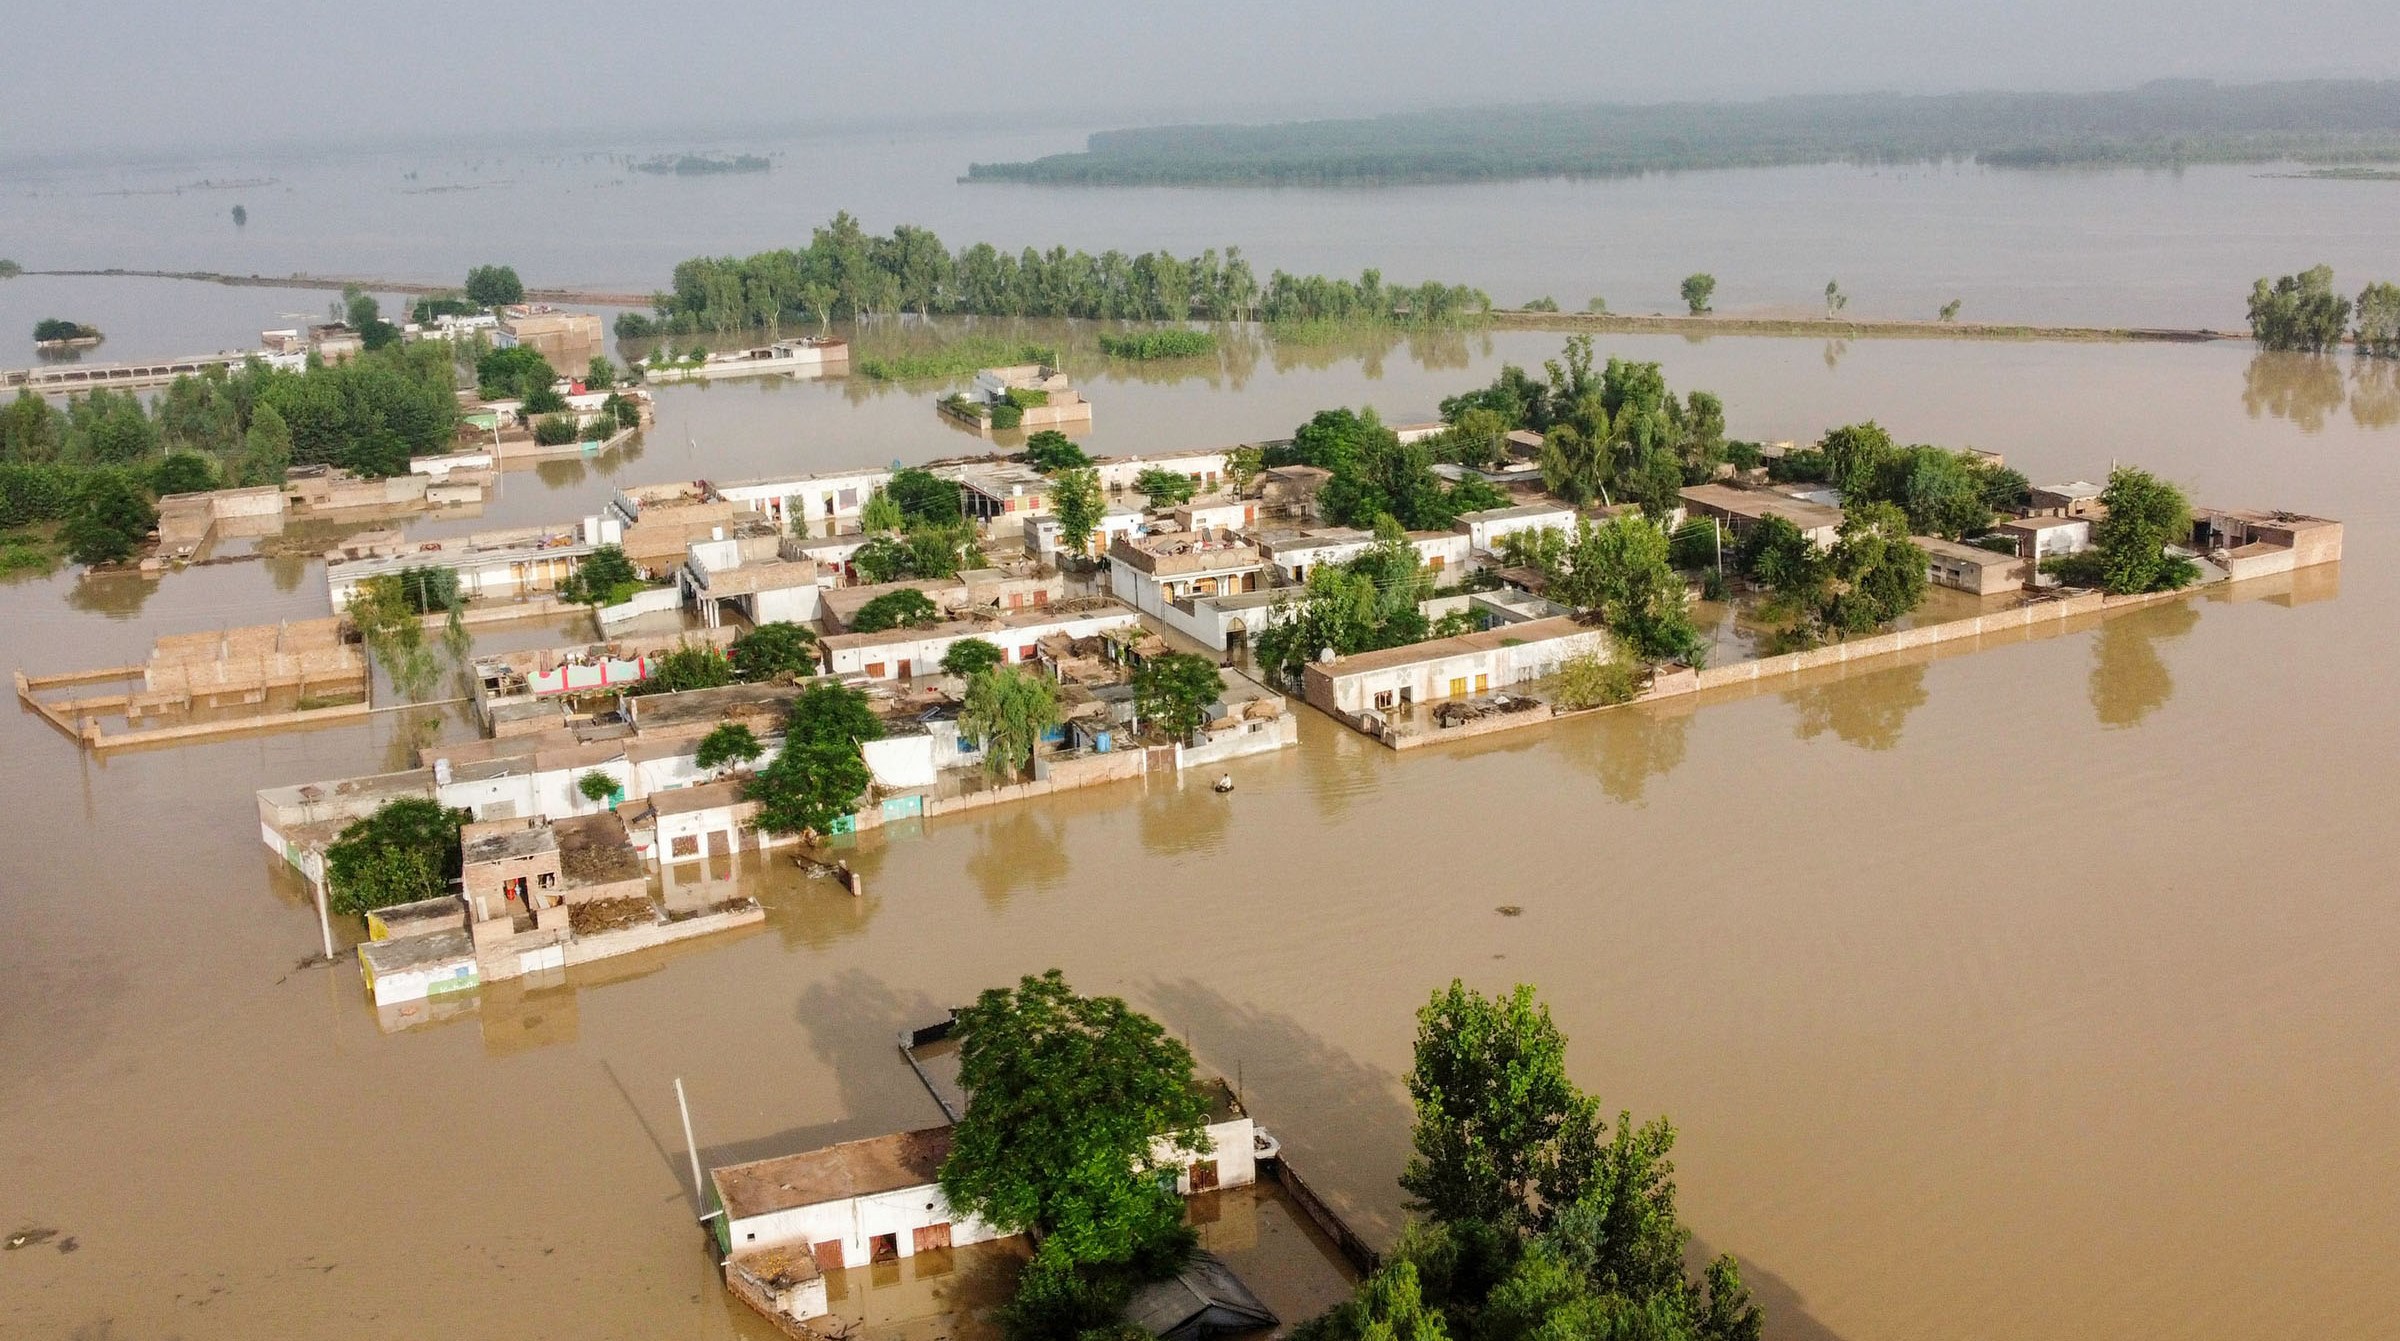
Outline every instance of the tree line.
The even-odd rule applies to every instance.
[[[152,403],[133,393],[96,389],[57,405],[26,389],[0,411],[0,531],[54,522],[69,523],[69,554],[79,562],[109,562],[127,557],[156,518],[141,518],[156,497],[225,486],[280,483],[291,466],[324,463],[372,476],[406,473],[410,456],[445,450],[456,428],[453,351],[441,341],[372,350],[342,364],[288,372],[257,361],[176,379]]]
[[[655,295],[652,314],[621,314],[615,329],[624,338],[740,330],[902,313],[1111,319],[1306,322],[1439,326],[1480,317],[1492,307],[1488,294],[1465,286],[1431,282],[1411,286],[1387,284],[1378,271],[1368,270],[1355,280],[1272,272],[1263,284],[1237,246],[1182,259],[1161,250],[1139,253],[1025,249],[1013,254],[983,242],[950,251],[932,231],[903,223],[886,235],[869,234],[847,211],[815,230],[808,245],[736,257],[694,257],[675,266],[670,290]]]
[[[967,179],[1093,185],[1319,185],[1367,181],[1471,181],[1815,164],[1975,160],[1991,166],[2166,165],[2279,161],[2386,162],[2400,159],[2400,81],[2304,81],[2228,86],[2193,80],[2160,80],[2129,90],[2093,92],[1802,95],[1738,102],[1492,106],[1262,125],[1187,125],[1110,131],[1091,135],[1085,150],[1021,162],[972,164]]]

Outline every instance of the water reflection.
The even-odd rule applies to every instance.
[[[1137,816],[1141,838],[1145,849],[1156,856],[1215,851],[1222,847],[1232,806],[1229,800],[1216,795],[1196,780],[1186,786],[1187,773],[1177,773],[1173,782],[1153,778],[1147,782]]]
[[[2244,374],[2243,405],[2253,420],[2264,414],[2289,420],[2308,433],[2323,429],[2328,415],[2342,406],[2345,397],[2339,362],[2331,356],[2263,351],[2253,357]]]
[[[2099,725],[2110,728],[2134,727],[2173,696],[2173,677],[2156,648],[2157,642],[2181,637],[2198,623],[2201,611],[2189,601],[2179,601],[2106,621],[2097,633],[2087,693]]]
[[[1863,749],[1882,751],[1897,746],[1908,716],[1929,699],[1923,684],[1925,667],[1911,664],[1796,689],[1784,696],[1797,710],[1795,733],[1800,740],[1811,740],[1829,731],[1840,740]]]
[[[1597,714],[1581,727],[1561,734],[1562,745],[1575,765],[1592,773],[1607,796],[1622,804],[1641,805],[1650,779],[1664,776],[1683,763],[1687,748],[1686,736],[1696,706],[1689,695]]]
[[[1841,359],[1848,353],[1850,342],[1846,339],[1829,339],[1823,344],[1822,359],[1828,371],[1837,370]]]
[[[2349,409],[2352,419],[2359,427],[2371,429],[2388,428],[2400,423],[2400,360],[2356,356],[2352,361],[2350,378]]]
[[[141,615],[144,606],[161,584],[157,577],[128,573],[88,573],[68,588],[66,599],[69,606],[75,610],[104,615],[111,619],[126,620]]]
[[[1011,806],[1006,812],[977,824],[975,849],[965,862],[967,873],[987,903],[997,910],[1019,891],[1041,891],[1061,885],[1069,867],[1064,822],[1048,807]]]

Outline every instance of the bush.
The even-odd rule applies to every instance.
[[[587,800],[597,804],[611,803],[619,792],[619,785],[616,780],[606,773],[599,770],[590,770],[579,776],[576,789]]]
[[[1189,501],[1196,493],[1197,486],[1186,473],[1153,466],[1140,472],[1134,482],[1135,489],[1146,496],[1153,507],[1173,507]]]
[[[1620,655],[1605,659],[1588,653],[1562,663],[1552,695],[1556,707],[1569,711],[1629,702],[1639,693],[1639,672],[1636,664]]]
[[[566,445],[577,441],[579,431],[574,418],[564,415],[549,415],[538,420],[534,426],[534,439],[537,445],[546,446]]]
[[[989,422],[994,429],[1013,429],[1022,425],[1023,409],[1011,400],[1003,400],[989,406]]]
[[[954,643],[942,658],[941,667],[946,674],[968,679],[1005,661],[1005,651],[989,641],[981,638],[967,638]]]

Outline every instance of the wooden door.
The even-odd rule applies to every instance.
[[[811,1250],[813,1259],[820,1271],[829,1272],[841,1270],[846,1265],[843,1243],[838,1239],[814,1243]]]
[[[1191,1167],[1189,1175],[1191,1191],[1195,1194],[1216,1189],[1219,1184],[1219,1174],[1217,1162],[1213,1160],[1196,1161]]]
[[[1467,680],[1463,678],[1453,678],[1448,681],[1448,697],[1463,697],[1467,692]]]
[[[922,1254],[931,1251],[949,1249],[952,1245],[952,1226],[947,1223],[919,1227],[913,1230],[913,1249],[915,1253]]]

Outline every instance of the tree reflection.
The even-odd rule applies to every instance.
[[[1812,740],[1829,731],[1840,740],[1863,749],[1878,751],[1893,749],[1899,742],[1908,716],[1929,698],[1923,684],[1925,666],[1910,665],[1796,689],[1784,696],[1797,709],[1796,734],[1800,740]]]
[[[571,487],[582,484],[588,472],[585,463],[579,456],[540,460],[535,465],[536,476],[546,488],[554,489]]]
[[[2307,432],[2321,431],[2329,414],[2343,405],[2344,389],[2338,361],[2330,356],[2282,352],[2262,352],[2254,356],[2246,370],[2243,400],[2247,413],[2254,419],[2266,414],[2289,420]]]
[[[2362,356],[2354,359],[2351,366],[2349,398],[2349,411],[2354,422],[2361,428],[2389,428],[2400,423],[2400,361]]]
[[[1054,816],[1021,806],[1010,807],[1011,812],[979,824],[975,851],[965,862],[967,873],[987,902],[997,910],[1019,891],[1051,889],[1062,883],[1069,867],[1063,823]]]
[[[1694,706],[1687,697],[1675,703],[1639,705],[1597,714],[1564,736],[1572,761],[1593,774],[1606,795],[1621,804],[1641,804],[1650,779],[1664,776],[1685,761],[1686,738]]]
[[[113,619],[131,619],[140,615],[147,601],[161,586],[159,579],[128,573],[86,574],[69,588],[66,599],[70,607],[79,611],[102,614]]]
[[[1137,814],[1141,839],[1146,850],[1155,855],[1175,855],[1198,851],[1212,851],[1221,847],[1231,811],[1231,802],[1197,785],[1185,787],[1180,773],[1176,782],[1151,781],[1147,784]]]
[[[2200,611],[2190,602],[2176,602],[2105,622],[2096,638],[2087,694],[2100,725],[2110,728],[2133,727],[2169,700],[2173,691],[2172,675],[2156,650],[2157,641],[2182,637],[2199,621]]]
[[[1823,361],[1829,371],[1836,370],[1840,361],[1848,352],[1850,342],[1846,339],[1830,339],[1825,342],[1822,355]]]

